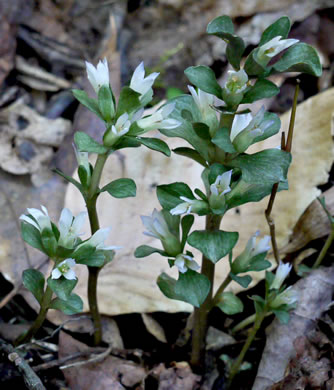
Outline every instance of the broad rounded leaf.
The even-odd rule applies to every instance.
[[[283,16],[276,21],[268,27],[266,29],[263,33],[260,41],[259,46],[261,46],[268,42],[272,39],[277,36],[281,36],[283,38],[281,39],[286,39],[288,36],[291,26],[290,20],[287,16]]]
[[[232,280],[233,280],[243,287],[243,288],[247,288],[250,283],[251,283],[252,279],[253,278],[249,275],[242,276],[238,276],[230,272],[230,276]]]
[[[239,236],[237,232],[227,232],[219,230],[215,231],[195,231],[190,234],[187,241],[190,245],[201,251],[202,254],[214,263],[218,262],[222,258],[228,254],[234,247],[238,240],[238,236]]]
[[[96,141],[91,137],[87,134],[83,132],[76,132],[74,136],[74,140],[77,147],[79,151],[84,152],[88,152],[100,154],[104,154],[109,151],[108,150],[108,149]]]
[[[139,98],[140,94],[137,92],[128,87],[123,87],[118,102],[117,109],[116,118],[120,117],[123,113],[127,112],[129,114],[135,111],[141,107],[141,103]]]
[[[185,147],[180,147],[172,150],[174,153],[182,156],[187,157],[197,162],[202,165],[202,166],[207,167],[207,164],[204,158],[195,150],[191,148]]]
[[[67,301],[69,298],[72,291],[76,285],[78,281],[77,279],[72,280],[68,280],[62,276],[58,279],[56,279],[48,278],[47,282],[50,287],[55,294],[62,300]]]
[[[46,251],[43,246],[41,238],[40,231],[30,224],[22,221],[21,224],[21,231],[22,239],[28,244],[34,248],[38,249],[44,253],[46,253]]]
[[[95,114],[102,120],[104,120],[103,115],[101,114],[97,100],[90,98],[85,91],[76,89],[73,89],[72,92],[75,98],[83,105]]]
[[[134,254],[136,258],[141,258],[146,257],[154,253],[158,253],[163,256],[168,257],[168,254],[162,250],[146,245],[142,245],[138,247],[137,247]]]
[[[191,190],[187,184],[180,182],[176,182],[166,185],[161,185],[157,187],[157,196],[159,201],[161,205],[164,209],[170,210],[175,207],[179,204],[183,202],[180,198],[181,195],[190,199],[195,199],[195,198]]]
[[[183,301],[189,303],[195,307],[199,307],[203,303],[207,296],[210,290],[210,281],[203,275],[189,269],[186,273],[179,273],[179,277],[178,281],[164,273],[160,275],[157,281],[158,286],[164,295],[171,299]]]
[[[279,93],[280,89],[272,82],[266,79],[258,79],[255,84],[250,90],[246,92],[241,102],[241,104],[245,104],[252,103],[255,101],[266,98],[269,98],[275,96]]]
[[[28,269],[24,271],[23,270],[22,278],[23,284],[34,296],[40,304],[44,293],[44,287],[45,281],[44,276],[40,271],[33,269]]]
[[[162,153],[169,157],[171,154],[171,152],[167,144],[163,141],[159,139],[155,138],[147,138],[137,137],[137,140],[142,144],[148,148]]]
[[[215,97],[222,98],[222,88],[218,83],[214,72],[211,68],[204,66],[198,66],[190,67],[185,70],[185,73],[190,82],[196,86],[203,91],[211,94],[217,96]]]
[[[106,122],[110,122],[114,116],[115,115],[114,104],[112,93],[110,88],[109,85],[102,85],[98,92],[98,105],[103,118]]]
[[[235,295],[231,292],[224,292],[220,298],[220,299],[219,303],[215,306],[218,306],[225,314],[229,315],[233,315],[242,312],[244,308],[242,301]]]
[[[311,46],[305,43],[298,43],[292,46],[286,51],[282,57],[273,67],[274,70],[278,72],[300,72],[309,74],[318,77],[320,77],[322,73],[322,68],[319,56],[316,50]]]
[[[70,315],[76,314],[81,312],[83,308],[83,303],[81,299],[78,295],[74,294],[71,294],[66,301],[57,298],[52,301],[50,307],[52,309],[56,309],[61,311],[65,314]]]
[[[102,192],[107,192],[112,196],[116,198],[136,197],[136,186],[135,182],[131,179],[125,178],[121,178],[111,182],[105,186],[99,191]]]

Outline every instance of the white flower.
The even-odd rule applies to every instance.
[[[74,259],[70,258],[69,258],[63,261],[52,271],[51,276],[52,279],[58,279],[62,276],[69,280],[73,280],[76,279],[76,275],[74,270],[72,269],[75,265],[76,263]]]
[[[179,272],[183,273],[187,272],[188,269],[194,270],[195,271],[199,269],[200,267],[192,257],[188,255],[180,254],[176,257],[174,264],[177,268],[178,268]]]
[[[260,64],[262,64],[267,65],[267,64],[270,60],[272,58],[284,50],[300,41],[296,39],[280,39],[283,37],[279,36],[277,36],[272,39],[263,45],[259,47],[259,49],[257,53],[257,59]]]
[[[60,236],[58,242],[58,244],[66,248],[73,248],[76,244],[78,240],[78,237],[82,234],[81,231],[88,213],[86,211],[80,212],[75,218],[72,213],[68,208],[64,208],[61,213],[58,225]]]
[[[161,240],[167,237],[171,234],[169,230],[168,226],[162,214],[155,209],[154,210],[151,216],[141,216],[141,218],[142,222],[147,230],[143,234],[157,238]]]
[[[277,296],[270,305],[270,307],[274,309],[280,306],[285,304],[287,305],[291,305],[295,304],[298,300],[299,296],[298,292],[296,290],[292,289],[292,286],[290,286],[281,293],[277,295]]]
[[[247,254],[249,258],[251,258],[257,256],[257,255],[268,251],[271,247],[269,243],[270,243],[270,236],[266,235],[257,243],[257,238],[260,234],[260,231],[257,231],[248,241],[246,245],[245,251]]]
[[[173,129],[177,127],[182,123],[174,119],[167,117],[171,114],[175,107],[175,103],[170,103],[159,109],[152,115],[141,119],[137,121],[138,126],[147,131],[158,129]]]
[[[28,214],[30,215],[25,215],[23,214],[18,218],[30,224],[40,231],[41,233],[44,229],[48,229],[52,230],[51,223],[46,207],[42,206],[41,205],[41,210],[33,208],[27,208]]]
[[[276,271],[275,277],[272,283],[271,284],[270,289],[280,289],[284,281],[290,272],[292,267],[292,265],[288,263],[283,264],[281,261]]]
[[[145,73],[144,64],[142,61],[137,67],[135,70],[131,79],[130,86],[131,89],[141,94],[141,96],[145,95],[151,88],[156,78],[158,77],[159,73],[155,73],[157,72],[151,74],[145,78]]]
[[[179,198],[185,202],[181,203],[174,208],[170,210],[170,213],[173,215],[190,214],[193,207],[196,202],[198,202],[198,200],[194,199],[190,199],[186,197],[182,196]]]
[[[222,196],[230,191],[231,191],[230,185],[232,173],[233,170],[231,170],[226,172],[221,175],[218,175],[215,181],[210,187],[211,193],[218,196]]]
[[[215,101],[215,96],[211,94],[205,92],[199,89],[198,89],[197,93],[194,87],[188,85],[188,89],[190,92],[198,108],[201,112],[203,114],[208,111],[213,110],[212,107]]]
[[[230,137],[231,142],[233,142],[239,134],[243,133],[248,135],[252,139],[264,134],[268,127],[272,125],[273,121],[271,120],[263,121],[265,112],[265,108],[261,106],[261,108],[254,117],[250,113],[246,114],[238,115],[235,116],[233,121],[231,130]]]
[[[129,119],[129,115],[126,113],[124,113],[118,118],[115,125],[112,125],[112,129],[111,129],[114,135],[115,135],[118,137],[120,137],[126,134],[129,130],[131,125],[131,121]]]
[[[77,246],[76,250],[84,246],[90,246],[95,247],[96,250],[114,250],[122,248],[118,246],[105,246],[104,242],[107,238],[111,230],[111,228],[102,228],[98,230],[91,236],[91,238]]]
[[[91,176],[91,172],[89,160],[88,155],[89,155],[88,152],[83,152],[79,151],[74,143],[72,145],[74,149],[77,161],[79,167],[81,166],[85,169],[87,176],[87,185],[89,185]]]
[[[228,71],[228,78],[226,83],[225,86],[226,91],[230,94],[237,94],[242,92],[247,88],[248,76],[246,72],[242,69],[237,72],[232,70]]]
[[[87,76],[89,81],[97,94],[98,94],[100,88],[104,85],[110,86],[109,85],[109,73],[108,64],[106,58],[104,58],[103,62],[99,61],[96,68],[90,63],[86,61],[86,66]]]

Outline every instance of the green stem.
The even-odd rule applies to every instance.
[[[232,328],[231,333],[232,331],[232,335],[233,334],[241,330],[254,322],[256,318],[256,314],[254,312],[254,314],[248,317],[242,321]],[[272,313],[273,312],[269,311],[264,315],[267,316],[268,316],[272,314]]]
[[[41,302],[40,310],[38,315],[34,322],[28,331],[17,338],[15,342],[15,345],[19,345],[28,342],[38,331],[41,327],[46,317],[51,301],[53,293],[53,292],[49,286],[47,286]]]
[[[327,252],[331,245],[333,241],[334,237],[334,224],[332,224],[331,228],[331,232],[326,241],[323,247],[314,264],[312,268],[314,269],[320,266],[321,263],[325,256],[326,256]]]
[[[228,274],[227,276],[223,282],[220,286],[213,298],[212,303],[212,308],[219,302],[221,295],[225,290],[229,284],[232,280],[230,276]]]
[[[96,205],[100,181],[103,169],[109,153],[98,155],[93,172],[86,202],[86,205],[88,213],[92,236],[99,228],[99,221],[97,213]],[[98,276],[100,269],[99,267],[92,267],[88,266],[88,270],[89,274],[88,279],[88,299],[90,311],[93,320],[94,328],[94,341],[95,345],[99,345],[102,340],[102,327],[101,318],[98,307],[97,292],[97,288]]]
[[[234,362],[232,365],[228,381],[228,388],[231,388],[231,385],[233,380],[235,376],[239,371],[241,365],[244,359],[245,355],[253,341],[262,323],[262,322],[266,315],[266,311],[265,311],[260,314],[257,314],[256,317],[254,325],[249,334],[245,344],[244,345],[238,357]]]
[[[215,264],[205,256],[203,256],[201,274],[205,276],[209,279],[211,286],[209,293],[202,305],[198,308],[195,308],[194,317],[194,325],[192,339],[192,343],[191,364],[196,367],[202,367],[203,365],[205,346],[205,341],[207,330],[207,325],[208,315],[212,306],[212,299],[214,278]],[[213,231],[219,229],[220,224],[222,217],[215,215],[208,215],[206,218],[206,230]]]

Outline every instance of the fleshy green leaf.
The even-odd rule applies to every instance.
[[[218,129],[213,139],[211,141],[221,149],[227,153],[235,153],[237,152],[234,147],[230,139],[229,131],[228,128],[223,127],[223,128]]]
[[[234,34],[234,28],[233,23],[230,17],[226,15],[216,18],[208,24],[207,29],[208,34],[217,36],[227,42],[226,55],[228,60],[235,69],[238,70],[240,69],[240,62],[245,49],[245,44],[243,40],[238,36]]]
[[[137,140],[142,144],[148,148],[162,153],[169,157],[171,154],[171,152],[167,144],[163,141],[159,139],[155,138],[147,138],[137,137]]]
[[[58,279],[56,279],[48,278],[47,282],[50,287],[52,290],[57,296],[59,298],[64,301],[68,300],[72,291],[76,285],[78,281],[77,279],[72,280],[68,280],[62,276]]]
[[[131,179],[125,178],[121,178],[111,182],[105,186],[99,191],[102,192],[107,192],[112,196],[116,198],[136,197],[136,186],[135,182]]]
[[[72,92],[75,98],[83,105],[95,114],[102,120],[104,120],[104,119],[99,109],[99,106],[97,100],[90,98],[85,91],[76,89],[73,89]]]
[[[229,315],[233,315],[242,312],[244,308],[242,301],[235,295],[231,292],[224,292],[221,297],[219,303],[215,306],[218,306],[225,314]]]
[[[207,296],[210,290],[210,281],[203,275],[189,269],[186,273],[179,273],[179,277],[178,281],[164,273],[160,275],[157,281],[158,286],[164,295],[171,299],[183,301],[189,303],[195,307],[199,307],[203,303]]]
[[[258,76],[260,75],[264,77],[268,74],[270,69],[266,68],[262,66],[255,60],[257,52],[258,52],[259,48],[255,48],[257,49],[252,50],[250,54],[248,56],[245,62],[244,69],[249,76]]]
[[[279,93],[280,89],[272,82],[266,79],[258,79],[255,84],[251,89],[246,92],[241,102],[241,104],[245,104],[252,103],[255,101],[266,98],[269,98],[275,96]]]
[[[290,317],[289,313],[287,311],[281,310],[273,310],[273,312],[278,319],[281,324],[288,324]]]
[[[251,155],[245,154],[241,154],[231,161],[231,166],[240,168],[242,172],[242,178],[245,182],[255,184],[274,184],[286,180],[288,170],[291,160],[291,154],[278,149],[268,149]]]
[[[111,121],[115,114],[114,103],[112,93],[110,88],[109,85],[102,85],[98,92],[98,103],[99,109],[102,115],[102,116],[106,122],[111,122]]]
[[[45,251],[52,259],[55,255],[57,250],[57,246],[58,246],[56,238],[52,230],[48,229],[43,229],[40,236],[44,249],[45,247]]]
[[[142,245],[138,247],[137,247],[134,254],[136,258],[141,258],[146,257],[154,253],[158,253],[163,256],[168,257],[168,254],[162,250],[146,245]]]
[[[213,231],[204,231],[195,231],[190,234],[187,241],[190,245],[201,251],[202,254],[209,259],[214,263],[216,263],[225,256],[233,249],[237,242],[239,236],[237,232]]]
[[[141,143],[134,137],[126,136],[122,136],[119,141],[114,145],[113,149],[116,150],[122,149],[125,148],[129,148],[140,147],[141,145]]]
[[[259,46],[261,46],[268,42],[272,39],[277,36],[281,36],[283,38],[281,39],[286,39],[288,36],[290,30],[291,24],[289,19],[287,16],[283,16],[276,21],[267,28],[263,33],[260,41]]]
[[[183,217],[181,221],[182,231],[182,236],[181,245],[182,251],[183,251],[189,232],[194,222],[194,216],[192,215],[187,215]]]
[[[192,122],[199,122],[202,120],[202,116],[191,95],[183,95],[171,100],[170,102],[175,104],[175,108],[169,117],[178,120],[181,124],[177,128],[167,130],[159,129],[160,132],[168,137],[178,137],[186,140],[189,144],[193,146],[196,151],[203,157],[205,161],[208,161],[210,156],[210,149],[212,149],[210,142],[199,137],[193,129]],[[186,112],[190,117],[190,121],[183,116]]]
[[[24,271],[23,272],[22,276],[23,284],[34,296],[38,302],[40,304],[44,293],[44,287],[45,281],[44,276],[40,271],[33,269],[28,269]]]
[[[22,221],[21,224],[21,234],[24,241],[31,246],[39,250],[44,253],[46,253],[46,251],[43,246],[41,238],[40,231],[30,224]]]
[[[60,310],[61,311],[65,314],[67,315],[71,315],[76,314],[81,312],[83,308],[83,303],[81,299],[78,295],[74,294],[71,294],[66,301],[62,300],[58,298],[52,300],[50,307],[52,309]]]
[[[141,103],[139,99],[140,95],[139,93],[135,91],[128,87],[123,87],[122,91],[121,91],[117,107],[117,111],[116,118],[119,118],[122,114],[126,112],[129,114],[135,111],[141,107]]]
[[[176,182],[166,185],[161,185],[157,187],[157,196],[159,201],[161,205],[164,209],[170,210],[175,207],[179,204],[183,202],[180,198],[181,195],[190,199],[195,199],[195,198],[191,190],[187,184],[180,182]]]
[[[102,267],[105,263],[105,253],[106,251],[99,250],[97,251],[94,250],[94,252],[90,254],[80,258],[77,262],[79,264],[83,264],[92,267]]]
[[[214,95],[219,98],[222,98],[222,89],[218,83],[215,74],[212,69],[206,66],[200,66],[194,66],[187,68],[184,72],[191,83],[196,86],[203,91]]]
[[[318,77],[320,77],[322,73],[322,68],[319,56],[316,50],[311,46],[305,43],[297,43],[289,48],[279,60],[274,64],[273,69],[277,72],[300,72],[309,74]]]
[[[207,167],[207,164],[205,160],[196,150],[186,147],[181,147],[177,148],[172,150],[172,151],[177,154],[182,156],[187,157],[197,162],[202,165],[202,166]]]
[[[108,149],[96,141],[91,137],[87,134],[83,132],[76,132],[74,136],[74,140],[77,147],[79,151],[86,152],[88,152],[100,154],[104,154],[109,151],[108,150]]]
[[[243,288],[247,288],[249,284],[250,284],[252,280],[251,276],[247,275],[243,276],[238,276],[230,272],[230,276],[232,280],[233,280],[243,287]]]
[[[206,125],[206,124],[199,122],[195,122],[194,124],[193,122],[193,127],[196,134],[201,138],[205,140],[210,140],[211,138],[209,130],[210,130],[209,126]]]

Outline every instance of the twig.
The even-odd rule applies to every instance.
[[[93,357],[89,359],[84,361],[80,361],[68,364],[69,365],[60,366],[59,368],[62,370],[74,367],[77,367],[85,365],[91,363],[95,363],[105,359],[112,351],[112,346],[110,345],[105,351],[98,355],[94,356]]]
[[[0,348],[5,351],[8,355],[8,359],[16,365],[23,376],[24,381],[28,388],[32,390],[46,390],[40,379],[25,360],[20,356],[18,351],[12,346],[4,341],[0,339]]]
[[[270,198],[268,204],[267,208],[265,211],[265,216],[269,227],[274,256],[277,263],[277,265],[280,261],[280,257],[276,237],[275,224],[274,220],[271,215],[272,210],[278,189],[279,183],[275,183],[273,186]],[[300,81],[297,80],[294,97],[291,113],[288,134],[286,142],[285,141],[285,134],[286,133],[282,132],[281,143],[281,150],[285,151],[289,153],[291,152],[293,135],[295,120],[297,104],[299,89],[299,85]]]

